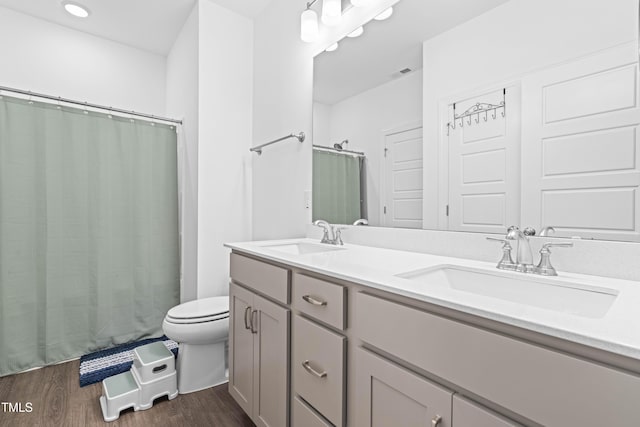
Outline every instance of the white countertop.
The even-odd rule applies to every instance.
[[[577,284],[607,289],[617,293],[615,300],[603,317],[594,318],[528,305],[440,286],[430,286],[397,276],[402,273],[444,265],[468,267],[499,274],[523,276],[534,279],[541,276],[496,270],[493,263],[404,251],[346,244],[339,250],[299,255],[286,253],[269,247],[278,244],[305,242],[319,245],[315,239],[292,239],[288,240],[245,242],[224,244],[228,248],[274,261],[408,297],[570,341],[640,360],[640,282],[570,273],[558,272],[559,276],[552,279],[557,283]],[[496,262],[501,254],[496,251]]]

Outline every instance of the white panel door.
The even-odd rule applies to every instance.
[[[504,113],[502,108],[489,112],[480,112],[465,119],[456,121],[456,128],[449,128],[448,143],[448,207],[443,214],[448,216],[447,226],[449,230],[495,233],[504,233],[509,225],[519,224],[520,184],[520,92],[518,87],[511,87],[473,96],[456,103],[456,113],[460,114],[478,103],[488,103],[496,105],[503,101],[503,91],[506,106]]]
[[[423,150],[422,129],[421,125],[408,127],[385,135],[384,140],[385,163],[383,180],[385,191],[385,196],[382,211],[383,224],[387,227],[422,228],[423,186]]]
[[[638,126],[640,122],[640,109],[638,105],[638,76],[637,53],[632,45],[624,45],[528,76],[523,81],[523,209],[523,224],[539,228],[546,226],[554,226],[557,235],[632,241],[640,241],[638,186],[640,182],[638,139]]]

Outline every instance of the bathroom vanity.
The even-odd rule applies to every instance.
[[[354,245],[332,246],[307,239],[229,244],[231,259],[229,391],[258,426],[427,426],[431,427],[556,426],[640,426],[640,322],[636,314],[640,301],[640,286],[634,282],[561,272],[558,278],[541,278],[521,273],[497,271],[492,263]]]

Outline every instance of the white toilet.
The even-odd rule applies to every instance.
[[[166,336],[179,343],[179,348],[177,362],[178,390],[181,395],[201,390],[224,383],[228,380],[226,372],[226,345],[228,337],[229,311],[229,296],[206,298],[187,302],[174,307],[169,310],[163,322],[163,330]]]

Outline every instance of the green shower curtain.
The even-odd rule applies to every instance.
[[[352,155],[336,153],[313,149],[312,214],[313,220],[322,219],[334,224],[350,224],[362,217],[361,206],[361,159]]]
[[[0,102],[0,376],[77,357],[89,351],[145,337],[161,335],[162,320],[168,309],[179,302],[179,253],[176,131],[173,127],[76,109],[3,96]]]

